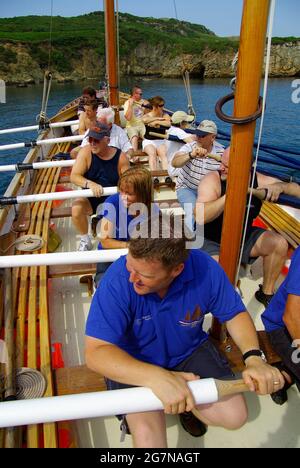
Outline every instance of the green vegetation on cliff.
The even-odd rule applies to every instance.
[[[203,26],[173,19],[142,18],[127,14],[120,14],[120,54],[122,58],[127,55],[140,44],[144,43],[152,45],[164,46],[172,55],[180,53],[198,54],[206,47],[212,50],[224,50],[237,47],[237,40],[217,37],[214,33]],[[105,44],[104,21],[103,12],[96,12],[85,15],[67,18],[58,16],[53,17],[52,48],[52,63],[58,71],[65,72],[71,69],[70,59],[78,57],[81,48],[90,48],[100,55],[104,55]],[[27,17],[0,18],[0,43],[19,43],[26,44],[30,49],[32,57],[38,62],[41,68],[46,68],[48,61],[50,16],[25,16]],[[0,62],[1,60],[1,48],[0,50]]]

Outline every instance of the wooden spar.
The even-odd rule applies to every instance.
[[[252,161],[252,154],[256,124],[253,122],[248,124],[238,125],[233,125],[232,129],[229,170],[226,197],[220,255],[220,262],[232,283],[235,283],[239,253],[242,235],[246,204],[246,200],[249,183],[249,177]],[[261,80],[270,0],[244,0],[243,12],[240,39],[239,55],[234,106],[234,117],[244,117],[252,114],[257,111]],[[214,337],[220,337],[220,326],[215,320],[211,332]]]
[[[115,4],[114,0],[105,0],[105,26],[106,48],[106,67],[108,76],[109,90],[109,99],[110,105],[115,106],[119,105],[118,73],[116,61],[116,46],[115,23]]]

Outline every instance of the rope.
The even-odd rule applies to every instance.
[[[46,109],[47,109],[50,92],[52,80],[52,75],[50,71],[46,71],[44,75],[44,82],[43,93],[41,110],[40,112],[37,116],[36,120],[40,126],[42,126],[49,122],[49,120],[46,114]]]
[[[196,119],[196,113],[193,106],[191,90],[190,83],[190,79],[189,74],[188,67],[186,63],[182,51],[183,72],[183,80],[187,97],[188,105],[188,115],[193,115]],[[173,0],[175,15],[176,20],[179,21],[177,10],[176,0]]]
[[[49,47],[48,64],[48,70],[50,70],[51,61],[52,53],[52,37],[53,19],[53,0],[51,0],[51,10],[50,17],[51,15],[50,22],[49,40]]]
[[[253,171],[251,185],[251,190],[249,195],[249,199],[247,208],[245,222],[244,226],[248,226],[247,225],[249,218],[251,206],[252,194],[252,190],[254,187],[255,178],[257,170],[257,166],[260,147],[262,138],[264,121],[266,106],[266,99],[267,95],[270,66],[271,47],[272,41],[272,35],[274,20],[275,10],[275,6],[276,0],[271,0],[270,15],[269,21],[268,38],[265,72],[263,95],[262,115],[261,119],[258,140],[255,159],[253,167]],[[244,229],[240,252],[237,271],[237,274],[235,282],[236,284],[238,278],[241,266],[242,256],[243,251],[246,239],[246,229]]]
[[[4,250],[1,249],[1,253],[4,254],[8,251],[9,251],[11,247],[15,246],[17,250],[27,252],[38,250],[42,248],[44,244],[44,241],[40,236],[31,234],[33,235],[25,235],[21,236]]]
[[[116,27],[117,45],[117,66],[118,86],[118,90],[120,90],[120,54],[119,35],[119,2],[120,1],[116,0]]]
[[[18,400],[38,398],[42,398],[46,390],[47,384],[46,380],[42,373],[34,369],[24,367],[17,370],[16,377],[16,399]]]

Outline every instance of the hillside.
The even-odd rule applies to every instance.
[[[143,75],[180,76],[184,64],[190,68],[192,76],[202,77],[228,76],[232,74],[230,64],[238,46],[238,38],[220,38],[204,26],[171,19],[142,18],[120,13],[120,67],[123,74]],[[104,16],[102,11],[76,17],[66,18],[58,16],[53,18],[51,66],[55,78],[61,80],[71,80],[91,78],[98,78],[104,74],[105,56]],[[9,83],[41,81],[44,71],[48,67],[49,55],[49,37],[50,17],[44,16],[26,16],[28,17],[0,18],[0,78]],[[278,43],[288,43],[297,47],[297,38],[290,38],[286,41],[279,38]],[[287,73],[298,74],[292,65]]]

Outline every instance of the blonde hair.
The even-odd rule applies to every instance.
[[[151,174],[148,170],[143,167],[131,167],[121,174],[119,179],[118,186],[119,192],[121,189],[121,187],[131,185],[136,196],[138,203],[142,203],[147,206],[149,215],[150,217],[151,209],[151,204],[153,201],[153,186],[152,181]]]

